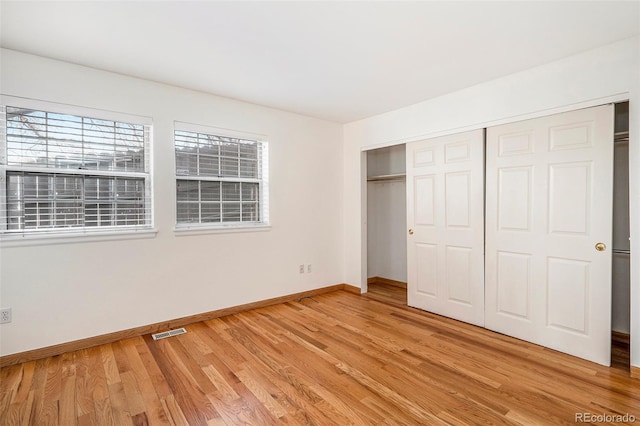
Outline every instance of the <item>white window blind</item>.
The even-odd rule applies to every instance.
[[[179,227],[187,227],[191,225],[228,226],[242,226],[268,223],[267,143],[262,141],[202,132],[176,129],[174,133],[176,165],[177,222]]]
[[[22,107],[5,106],[1,111],[3,122],[1,166],[3,183],[2,199],[3,211],[2,229],[4,233],[36,233],[91,230],[151,228],[151,188],[149,154],[150,126],[122,121],[116,121]]]

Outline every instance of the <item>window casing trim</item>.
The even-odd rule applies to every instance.
[[[208,223],[200,224],[176,224],[174,231],[174,235],[179,236],[201,235],[212,234],[236,233],[270,231],[273,228],[271,224],[241,222],[226,222],[212,226]]]
[[[191,123],[179,121],[174,121],[174,131],[182,131],[214,135],[218,136],[225,137],[249,140],[260,142],[266,142],[268,139],[267,135],[262,134],[216,127]]]
[[[54,111],[57,113],[89,117],[112,121],[125,122],[130,122],[146,126],[153,126],[153,120],[151,117],[130,113],[124,113],[107,110],[48,101],[8,95],[4,94],[0,94],[0,105],[7,105],[29,109],[48,111]]]
[[[189,222],[178,222],[178,198],[174,203],[176,218],[174,232],[178,235],[184,235],[214,233],[247,232],[271,229],[269,214],[269,146],[267,135],[239,131],[177,121],[174,121],[174,155],[176,151],[176,132],[184,132],[256,142],[258,146],[258,154],[256,160],[260,168],[260,178],[242,177],[216,176],[215,175],[178,173],[177,161],[174,166],[174,181],[177,186],[178,181],[252,183],[258,185],[260,196],[258,201],[259,221],[241,221]],[[243,199],[236,201],[242,205]],[[223,205],[224,201],[214,201]],[[200,199],[199,204],[206,204]],[[173,161],[176,161],[176,154]]]
[[[154,238],[157,234],[157,229],[153,228],[135,228],[123,229],[123,227],[110,227],[107,229],[99,229],[87,231],[67,229],[63,230],[48,230],[35,233],[12,233],[0,234],[0,245],[6,248],[39,245],[48,245],[72,243],[82,243],[106,241],[110,241]]]
[[[154,227],[153,166],[153,122],[151,118],[133,114],[115,112],[11,96],[0,94],[0,105],[3,120],[0,124],[0,240],[5,246],[14,242],[24,242],[51,241],[76,239],[82,241],[126,238],[126,235],[131,235],[135,238],[154,236],[157,232]],[[142,126],[144,154],[144,171],[87,169],[49,166],[34,166],[27,164],[8,164],[8,141],[6,113],[6,106],[63,115],[124,123]],[[144,206],[144,216],[139,217],[145,222],[134,225],[100,225],[92,226],[85,223],[77,226],[61,227],[52,226],[35,229],[7,229],[8,225],[7,206],[8,206],[7,179],[8,173],[36,174],[53,176],[60,175],[68,176],[125,179],[142,179],[144,186],[144,194],[141,200]],[[83,196],[81,202],[85,204],[96,203],[91,198],[87,199]],[[104,203],[110,202],[105,199]]]

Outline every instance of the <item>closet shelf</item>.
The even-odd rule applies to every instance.
[[[368,176],[367,179],[368,182],[385,181],[389,181],[404,180],[407,174],[403,173],[402,173],[397,174],[380,175],[372,176]]]

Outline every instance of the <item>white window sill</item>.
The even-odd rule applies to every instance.
[[[0,235],[0,247],[14,247],[44,245],[50,245],[107,241],[154,238],[158,231],[152,227],[147,229],[127,230],[91,231],[79,232],[57,233],[46,233],[4,234]]]
[[[236,233],[259,232],[271,231],[271,224],[245,224],[241,225],[235,224],[233,225],[217,225],[213,226],[209,225],[177,225],[174,230],[175,236],[187,236],[196,235],[215,234]]]

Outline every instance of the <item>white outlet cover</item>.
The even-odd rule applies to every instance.
[[[3,308],[1,309],[0,310],[0,324],[6,323],[10,323],[12,320],[11,308]]]

